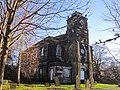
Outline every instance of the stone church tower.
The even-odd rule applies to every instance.
[[[69,45],[69,50],[68,48],[69,54],[69,60],[71,63],[73,68],[72,69],[72,80],[75,81],[77,74],[80,78],[78,79],[83,79],[79,81],[84,81],[91,80],[90,78],[93,78],[92,64],[89,64],[93,61],[91,61],[92,57],[91,56],[91,52],[89,52],[90,48],[89,50],[90,46],[89,45],[88,30],[87,23],[87,18],[80,13],[78,12],[76,12],[72,14],[71,17],[68,17],[67,24],[68,25],[67,28],[67,32],[66,32],[68,36],[69,40],[68,39]],[[92,74],[92,77],[91,76]]]
[[[74,39],[81,39],[81,43],[86,44],[90,43],[88,41],[88,33],[87,22],[87,18],[82,15],[81,13],[77,12],[74,13],[70,16],[72,17],[68,17],[67,24],[68,28],[67,26],[67,35],[68,33],[69,37],[73,37],[74,35]]]

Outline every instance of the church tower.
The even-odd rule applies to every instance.
[[[84,16],[80,13],[76,11],[77,12],[74,12],[69,18],[68,16],[67,23],[67,30],[66,32],[68,36],[69,50],[68,48],[69,56],[69,61],[71,62],[72,66],[72,80],[75,81],[75,79],[78,73],[80,73],[80,80],[84,81],[88,79],[89,79],[89,65],[90,67],[89,62],[89,44],[88,33],[87,20],[86,16]],[[76,41],[79,42],[77,45]],[[80,55],[78,55],[78,50],[79,52]],[[79,47],[77,46],[79,43]],[[80,57],[80,62],[79,60]],[[79,63],[81,64],[78,64]]]
[[[77,12],[75,12],[70,16],[72,17],[68,17],[67,22],[67,34],[70,35],[68,36],[73,38],[76,39],[81,39],[81,43],[88,44],[88,33],[87,22],[87,18],[80,13],[76,11]]]
[[[87,51],[89,43],[88,34],[87,19],[87,18],[80,13],[78,12],[76,12],[72,14],[71,17],[68,18],[67,23],[67,32],[66,32],[68,36],[69,47],[71,60],[69,61],[73,62],[75,61],[74,57],[76,56],[73,54],[73,50],[75,53],[75,46],[74,44],[75,40],[78,40],[80,44],[80,48],[81,60],[82,65],[85,65],[83,64],[88,63],[87,55],[88,53],[88,49]]]

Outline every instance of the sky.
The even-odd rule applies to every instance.
[[[95,42],[98,41],[99,41],[99,39],[103,40],[104,41],[106,39],[111,38],[111,36],[113,36],[112,32],[104,29],[111,27],[113,25],[111,23],[104,21],[104,17],[103,13],[105,13],[105,6],[103,2],[101,1],[103,0],[92,0],[90,10],[91,14],[92,15],[88,17],[88,22],[89,26],[88,24],[89,32],[90,44]]]
[[[90,13],[91,11],[91,16],[88,17],[88,22],[89,26],[88,24],[89,34],[89,43],[92,44],[96,42],[97,41],[98,43],[100,38],[101,41],[105,41],[106,40],[114,37],[114,32],[111,30],[107,31],[109,30],[104,30],[111,27],[114,27],[114,24],[109,22],[104,21],[104,14],[102,13],[106,13],[106,11],[105,4],[101,1],[103,0],[92,0],[91,2]],[[104,45],[111,51],[111,52],[115,57],[116,59],[120,59],[120,52],[117,51],[120,50],[120,44],[115,44],[120,42],[120,40],[118,39],[115,41],[109,42]],[[111,0],[107,0],[109,1]]]

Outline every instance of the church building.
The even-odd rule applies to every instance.
[[[56,77],[58,78],[60,83],[75,83],[76,77],[79,72],[80,81],[84,83],[84,81],[89,80],[91,81],[93,77],[92,64],[92,50],[90,45],[89,44],[89,34],[87,24],[87,18],[80,13],[78,12],[74,12],[67,20],[67,28],[66,33],[55,37],[49,36],[45,38],[39,42],[35,44],[31,47],[27,49],[21,53],[21,75],[23,79],[30,82],[34,81],[45,82],[54,82],[54,78]]]

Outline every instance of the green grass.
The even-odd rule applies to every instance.
[[[10,86],[10,84],[6,84],[8,85],[2,85],[2,88],[6,90],[9,90]]]
[[[71,85],[63,84],[59,86],[52,85],[52,86],[47,87],[42,84],[19,84],[18,86],[17,84],[16,90],[46,90],[50,89],[51,90],[55,90],[52,88],[62,88],[66,90],[73,90],[74,88],[74,84]],[[107,84],[95,84],[94,87],[96,88],[100,88],[101,90],[105,89],[109,89],[108,88],[112,90],[120,90],[120,88],[117,87],[117,85]],[[6,84],[8,85],[3,85],[3,89],[8,90],[9,90],[10,86],[10,84]],[[81,88],[85,88],[85,84],[81,84]]]
[[[95,84],[94,87],[97,88],[112,88],[110,89],[114,88],[112,89],[117,88],[117,85],[113,84],[112,84]]]

